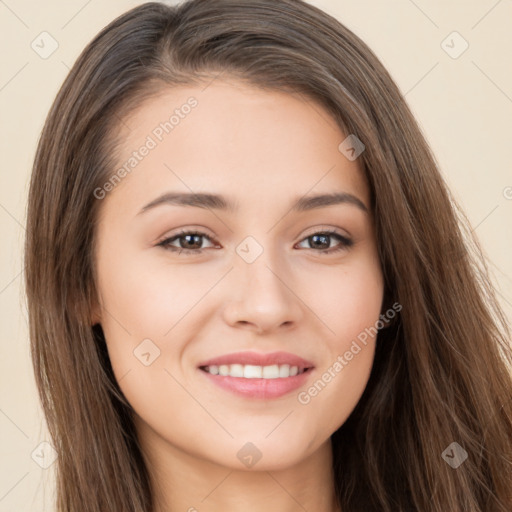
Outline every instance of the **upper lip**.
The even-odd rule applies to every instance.
[[[269,353],[262,353],[247,351],[227,354],[210,359],[199,364],[199,367],[218,365],[225,365],[236,364],[261,366],[282,365],[287,364],[299,367],[299,370],[314,367],[313,363],[297,355],[281,351]]]

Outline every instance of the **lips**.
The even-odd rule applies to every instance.
[[[285,352],[276,352],[264,354],[255,352],[239,352],[224,355],[204,361],[198,365],[202,378],[218,387],[245,398],[267,400],[282,397],[306,384],[314,371],[314,366],[312,362],[293,354]]]
[[[202,368],[208,366],[215,366],[236,364],[260,366],[285,365],[296,366],[302,371],[309,368],[313,368],[314,364],[310,361],[291,353],[285,352],[260,353],[247,351],[243,352],[232,353],[213,358],[200,363],[197,367]]]

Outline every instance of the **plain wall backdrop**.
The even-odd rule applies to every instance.
[[[486,253],[502,305],[512,320],[512,86],[512,0],[313,0],[313,4],[337,18],[366,42],[383,62],[404,94],[434,152],[443,174],[455,197],[464,208]],[[0,248],[0,332],[1,340],[0,437],[1,441],[0,512],[52,512],[54,465],[41,468],[44,453],[48,464],[49,447],[41,443],[50,441],[38,401],[31,365],[23,284],[23,249],[27,191],[35,148],[48,110],[68,71],[81,51],[97,32],[117,16],[142,2],[123,0],[104,2],[97,0],[51,0],[44,2],[21,0],[0,0],[0,28],[2,63],[0,70],[1,148],[0,226],[2,237]]]

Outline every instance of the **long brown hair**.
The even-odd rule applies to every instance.
[[[58,512],[151,512],[154,506],[149,475],[131,418],[131,409],[114,378],[100,325],[91,326],[91,312],[97,298],[93,254],[99,201],[93,191],[104,184],[115,169],[116,127],[122,118],[153,94],[173,85],[205,83],[224,73],[261,88],[294,92],[324,107],[345,134],[356,134],[366,147],[361,157],[370,189],[380,258],[385,278],[386,302],[403,305],[396,322],[379,332],[374,364],[366,390],[351,416],[332,436],[335,485],[342,511],[353,512],[510,512],[512,505],[512,360],[509,325],[497,301],[482,252],[466,218],[446,188],[434,158],[401,93],[382,64],[364,42],[334,18],[301,0],[191,0],[174,7],[150,2],[126,12],[101,31],[79,56],[55,99],[39,141],[30,184],[25,261],[32,358],[38,388],[48,427],[57,451],[57,502]],[[455,469],[445,461],[461,448],[469,457]]]

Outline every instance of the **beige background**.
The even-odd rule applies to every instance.
[[[406,97],[438,159],[443,173],[455,196],[464,207],[485,250],[507,315],[512,319],[512,143],[512,68],[509,61],[512,50],[512,0],[316,0],[311,2],[333,15],[366,41],[388,68]],[[53,465],[44,470],[31,458],[40,443],[48,439],[37,398],[29,355],[27,317],[23,293],[23,245],[27,189],[34,149],[47,112],[57,91],[78,54],[96,33],[116,16],[142,2],[123,0],[101,2],[97,0],[53,0],[42,2],[19,0],[0,0],[0,28],[3,64],[0,69],[1,155],[0,226],[2,237],[0,249],[1,374],[0,413],[1,464],[0,475],[0,511],[51,511]],[[440,43],[455,30],[469,43],[469,48],[456,59],[447,54]],[[46,30],[58,43],[57,51],[43,60],[30,46]],[[450,36],[445,44],[451,46],[451,52],[461,49],[462,40]]]

